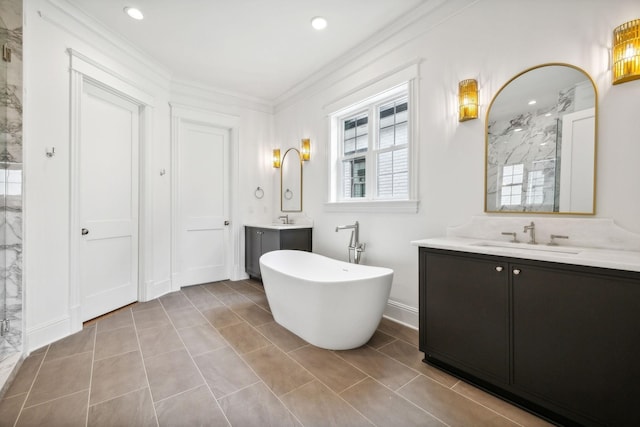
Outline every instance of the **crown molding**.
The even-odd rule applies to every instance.
[[[428,0],[415,9],[407,13],[371,37],[367,41],[356,46],[285,92],[273,101],[275,112],[280,111],[311,95],[319,93],[374,64],[382,58],[442,24],[480,0]]]
[[[274,105],[269,101],[258,97],[254,97],[201,84],[197,82],[185,81],[187,80],[174,79],[171,83],[171,93],[172,99],[183,97],[200,100],[206,104],[215,104],[223,106],[230,106],[249,109],[270,114],[274,113]]]
[[[159,86],[167,89],[172,76],[171,72],[166,67],[128,40],[114,32],[70,3],[65,0],[45,0],[37,11],[38,15],[44,20],[54,25],[60,29],[97,49],[103,54],[115,60],[125,56],[127,67]]]

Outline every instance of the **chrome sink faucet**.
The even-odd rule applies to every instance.
[[[282,219],[284,221],[281,223],[285,224],[289,224],[289,219],[288,214],[280,216],[279,215],[278,219]]]
[[[535,239],[535,225],[533,221],[531,221],[530,225],[528,225],[524,226],[523,232],[525,233],[530,232],[530,240],[526,243],[531,244],[537,244],[536,240]]]
[[[348,229],[352,230],[350,241],[348,248],[348,259],[350,263],[359,264],[361,259],[361,254],[365,249],[365,244],[359,242],[359,224],[357,220],[353,225],[349,225],[337,226],[335,230],[337,232],[340,230]],[[352,258],[352,252],[353,254],[353,261]]]

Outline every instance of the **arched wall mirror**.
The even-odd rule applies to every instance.
[[[523,71],[505,84],[495,96],[488,109],[486,122],[485,173],[485,212],[595,214],[596,133],[597,127],[597,94],[595,86],[589,75],[579,68],[566,64],[546,64]]]
[[[283,156],[280,170],[281,174],[281,212],[302,212],[302,190],[303,186],[302,177],[302,157],[296,148],[289,148]]]

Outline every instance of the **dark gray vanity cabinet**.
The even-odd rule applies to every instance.
[[[635,409],[640,397],[640,273],[426,248],[420,248],[420,350],[425,353],[425,362],[439,366],[486,389],[563,425],[610,426],[640,426],[640,412]]]
[[[312,251],[312,228],[279,229],[245,226],[245,270],[250,277],[261,279],[259,260],[262,255],[268,252],[276,250],[284,249]]]
[[[423,251],[420,257],[424,276],[423,281],[429,285],[421,289],[424,300],[421,306],[421,337],[425,338],[422,350],[437,358],[462,367],[480,377],[507,382],[509,371],[509,296],[506,264],[469,257],[445,255]]]

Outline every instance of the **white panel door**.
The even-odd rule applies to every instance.
[[[229,168],[228,164],[229,140],[229,130],[187,122],[182,122],[179,140],[179,163],[180,235],[179,255],[181,276],[181,286],[205,283],[229,278],[229,232],[225,223],[229,218]]]
[[[139,110],[137,105],[105,90],[85,82],[81,99],[80,126],[79,216],[81,226],[80,261],[81,315],[83,321],[93,318],[138,300],[138,180]]]

